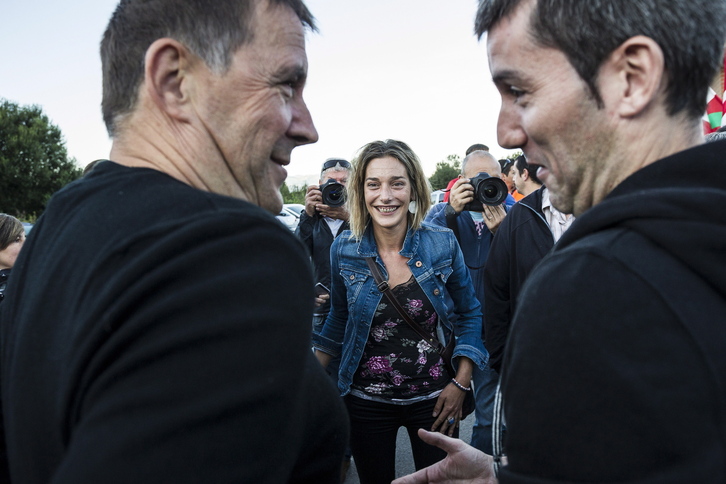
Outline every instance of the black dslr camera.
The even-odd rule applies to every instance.
[[[332,178],[327,180],[328,181],[319,187],[322,193],[322,200],[324,204],[333,207],[337,207],[343,205],[346,199],[346,195],[345,186],[339,183]]]
[[[464,206],[464,210],[481,212],[484,208],[483,205],[496,206],[502,204],[506,199],[508,192],[507,186],[501,178],[489,175],[488,173],[481,172],[472,178],[470,182],[474,189],[474,200]]]

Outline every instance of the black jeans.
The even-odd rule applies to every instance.
[[[395,477],[396,442],[398,430],[401,426],[406,427],[411,443],[415,466],[417,470],[433,464],[445,458],[446,454],[443,450],[425,443],[418,437],[417,431],[420,427],[430,431],[435,419],[432,415],[437,398],[408,405],[395,405],[365,400],[348,394],[345,399],[351,422],[351,446],[354,460],[361,484],[389,484]],[[458,428],[453,435],[458,438]]]

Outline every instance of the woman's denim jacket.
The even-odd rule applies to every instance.
[[[374,313],[383,295],[378,289],[364,257],[375,257],[384,278],[389,278],[378,252],[370,225],[359,242],[355,239],[350,231],[346,231],[336,238],[331,248],[331,308],[324,327],[319,334],[313,334],[313,345],[317,349],[334,356],[342,355],[337,386],[342,395],[346,395],[349,391],[353,376],[358,368],[369,333]],[[453,313],[458,316],[454,333],[457,338],[453,356],[456,363],[456,357],[466,356],[482,369],[487,365],[488,355],[482,340],[482,313],[460,248],[450,229],[424,224],[420,229],[408,231],[400,254],[410,259],[408,264],[413,275],[435,309],[447,335],[452,331],[452,325],[447,316]],[[445,298],[447,291],[451,298]]]

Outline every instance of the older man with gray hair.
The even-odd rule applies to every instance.
[[[511,195],[507,194],[504,203],[495,206],[481,205],[481,210],[467,210],[467,206],[475,199],[474,190],[470,180],[482,172],[499,179],[502,169],[496,158],[488,152],[481,150],[475,150],[467,155],[463,160],[459,179],[452,185],[449,202],[435,205],[426,217],[426,221],[435,225],[451,228],[455,233],[471,276],[476,295],[484,312],[484,268],[487,261],[494,234],[506,216],[506,211],[516,202]],[[474,368],[472,376],[476,406],[475,413],[476,420],[473,428],[471,442],[472,446],[485,452],[492,453],[492,435],[493,405],[498,376],[488,365],[485,369]],[[486,334],[482,330],[482,340],[486,342]]]
[[[122,0],[110,21],[101,45],[104,76],[103,115],[113,142],[110,158],[54,196],[35,228],[17,264],[18,277],[7,288],[14,296],[2,309],[2,399],[11,482],[21,483],[64,483],[339,482],[343,448],[347,438],[347,417],[333,385],[310,351],[310,322],[313,306],[313,280],[305,247],[272,216],[282,208],[280,191],[294,147],[316,141],[318,136],[302,96],[306,78],[305,28],[315,28],[311,14],[300,0],[156,0]]]

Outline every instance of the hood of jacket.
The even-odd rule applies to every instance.
[[[677,153],[640,169],[622,182],[599,204],[582,214],[562,237],[556,247],[556,251],[561,250],[588,235],[612,228],[624,228],[638,233],[682,262],[716,290],[720,294],[726,297],[726,230],[726,140],[705,144]]]

